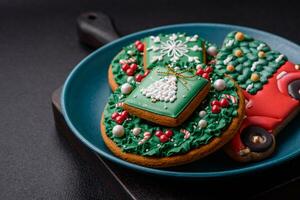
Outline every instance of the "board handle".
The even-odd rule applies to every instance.
[[[111,19],[105,14],[101,12],[85,12],[80,15],[77,20],[77,30],[80,42],[90,47],[95,48],[99,48],[99,47],[112,41],[119,38],[119,34],[118,34],[114,25]]]

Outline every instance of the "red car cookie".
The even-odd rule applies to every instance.
[[[269,156],[274,150],[275,144],[275,140],[274,136],[299,112],[300,106],[300,67],[287,60],[286,56],[274,51],[265,43],[254,39],[240,32],[233,32],[227,35],[222,48],[216,58],[215,68],[229,75],[236,80],[243,90],[246,103],[246,115],[241,127],[234,138],[225,148],[226,151],[233,159],[244,162],[261,160]]]

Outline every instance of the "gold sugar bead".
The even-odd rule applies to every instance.
[[[254,72],[251,76],[251,80],[254,82],[261,80],[260,79],[260,78],[259,74],[255,73]]]
[[[241,57],[243,54],[242,50],[239,49],[235,51],[234,54],[236,57]]]
[[[259,51],[258,56],[259,57],[261,58],[265,57],[265,52],[261,51]]]
[[[226,70],[231,72],[235,70],[235,67],[232,65],[228,65],[226,69],[228,69]]]
[[[237,32],[235,35],[235,39],[238,41],[240,41],[244,40],[244,34],[241,32]]]

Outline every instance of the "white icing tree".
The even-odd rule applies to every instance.
[[[148,98],[150,98],[154,101],[173,102],[176,100],[177,88],[177,78],[174,76],[167,76],[149,85],[148,87],[141,89],[141,93]]]

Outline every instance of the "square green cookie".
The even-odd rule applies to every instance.
[[[125,100],[124,103],[131,107],[137,108],[141,110],[145,110],[158,115],[165,116],[173,118],[177,118],[190,103],[209,82],[209,81],[201,77],[194,75],[194,72],[181,70],[182,71],[175,72],[173,69],[165,67],[157,66],[151,71],[147,77],[143,80],[139,86],[137,86]]]
[[[144,65],[148,68],[152,68],[154,65],[170,63],[178,64],[182,66],[187,65],[191,63],[195,63],[196,64],[205,62],[205,49],[203,40],[197,35],[189,36],[180,33],[176,34],[161,34],[157,36],[151,36],[146,38],[145,41],[146,48],[144,61]]]

